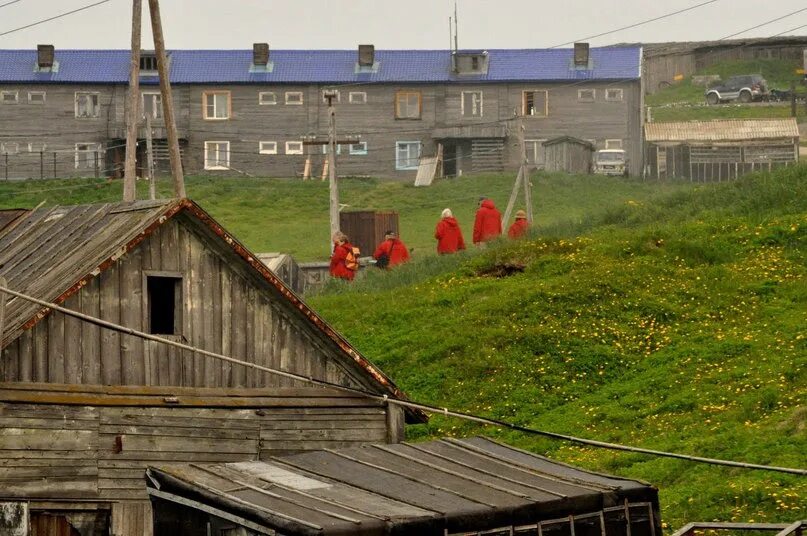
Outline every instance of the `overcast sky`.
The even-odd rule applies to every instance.
[[[453,12],[453,0],[162,0],[161,5],[167,48],[250,48],[253,42],[269,42],[273,49],[353,48],[360,43],[372,43],[378,48],[447,48],[449,44],[448,18]],[[554,46],[693,6],[706,0],[614,0],[459,0],[459,44],[461,48],[536,48]],[[617,43],[717,39],[805,7],[805,0],[717,0],[712,3],[675,16],[589,41],[595,46]],[[128,48],[130,38],[131,0],[111,0],[89,10],[0,37],[0,48],[33,48],[38,43],[53,43],[57,48]],[[20,0],[0,9],[0,33],[89,4],[95,0]],[[807,23],[807,10],[739,36],[744,37],[774,35]],[[144,47],[151,47],[150,34],[144,33]],[[807,36],[806,27],[791,33]],[[145,12],[143,32],[150,32]]]

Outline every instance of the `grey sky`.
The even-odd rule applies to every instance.
[[[447,48],[449,44],[448,17],[454,11],[451,0],[208,0],[162,0],[161,5],[168,48],[249,48],[253,42],[269,42],[274,49],[353,48],[359,43],[373,43],[378,48]],[[459,43],[461,48],[538,48],[561,44],[697,4],[704,0],[617,0],[611,3],[600,0],[459,0]],[[673,17],[590,41],[594,46],[619,42],[697,40],[716,39],[807,6],[804,0],[777,0],[773,2],[754,0],[718,0],[713,3]],[[54,43],[57,48],[128,48],[132,2],[126,0],[112,1],[81,13],[0,37],[0,48],[33,48],[38,43]],[[89,0],[23,0],[0,9],[0,33],[93,2]],[[740,37],[773,35],[807,23],[807,11],[744,34]],[[807,26],[793,33],[807,35]],[[144,46],[149,47],[150,40],[144,32]]]

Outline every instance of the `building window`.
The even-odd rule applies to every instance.
[[[33,91],[28,93],[28,104],[44,104],[46,100],[46,92],[42,91]]]
[[[545,150],[543,144],[546,140],[542,139],[525,140],[527,163],[531,165],[543,166],[545,162]]]
[[[349,92],[349,104],[365,104],[367,101],[367,96],[366,92]]]
[[[94,169],[98,163],[98,151],[101,147],[97,144],[93,143],[80,143],[75,145],[75,169],[82,170]]]
[[[149,333],[159,335],[177,335],[181,334],[182,288],[182,276],[150,275],[146,274],[146,280],[148,323]]]
[[[203,92],[203,98],[204,120],[226,120],[230,118],[231,110],[230,104],[231,100],[229,91],[218,91],[214,92]]]
[[[422,99],[420,91],[397,91],[395,98],[395,119],[421,119]]]
[[[303,141],[287,141],[285,145],[285,153],[288,155],[303,155]]]
[[[3,104],[18,104],[18,91],[2,91],[0,94],[0,101]]]
[[[75,118],[98,118],[100,114],[99,97],[99,93],[77,92],[75,94]]]
[[[329,144],[324,144],[326,145],[322,145],[322,154],[326,155],[329,154]],[[341,144],[337,144],[336,147],[335,154],[337,155],[341,154]]]
[[[303,105],[303,92],[285,92],[285,105]]]
[[[606,91],[606,101],[623,101],[623,88],[607,88]]]
[[[464,117],[482,117],[483,113],[482,105],[483,107],[482,92],[480,91],[471,91],[465,92],[464,90],[461,94],[461,115]]]
[[[548,115],[548,92],[545,90],[532,90],[523,92],[523,116],[544,117]]]
[[[331,90],[322,90],[321,94],[323,103],[326,104],[328,103],[328,100],[325,95],[326,91],[333,91]],[[339,91],[336,91],[335,97],[335,101],[337,102],[341,102],[341,95]]]
[[[404,141],[400,142],[396,142],[396,170],[413,170],[418,168],[421,149],[421,143],[418,141]]]
[[[143,92],[141,96],[142,100],[142,108],[143,118],[149,117],[152,119],[162,119],[163,115],[162,98],[161,94],[157,92]]]
[[[592,102],[596,100],[596,89],[578,89],[578,101]]]
[[[152,53],[141,53],[139,62],[139,66],[141,71],[149,71],[156,72],[158,69],[157,59],[156,54]]]
[[[32,142],[28,144],[28,149],[29,153],[35,153],[44,152],[47,147],[46,143],[42,142]]]
[[[229,169],[230,163],[230,142],[226,141],[206,141],[204,147],[204,169],[209,170],[225,170]]]
[[[5,142],[0,145],[0,153],[7,155],[11,155],[19,153],[19,144],[16,142]]]
[[[605,142],[605,149],[622,149],[623,147],[623,140],[621,139],[606,139]]]
[[[362,141],[350,145],[349,154],[352,155],[368,155],[368,147],[366,141]]]
[[[277,154],[277,141],[259,141],[259,154],[268,154],[270,155]]]
[[[259,105],[277,105],[277,95],[273,92],[259,92]]]
[[[471,59],[471,70],[476,71],[480,70],[480,66],[479,57],[477,56],[472,56]]]

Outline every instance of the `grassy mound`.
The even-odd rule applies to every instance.
[[[776,465],[807,467],[807,174],[806,168],[794,168],[753,176],[734,183],[701,187],[643,201],[623,200],[572,226],[539,228],[532,238],[454,257],[421,259],[390,273],[375,272],[353,285],[334,285],[312,304],[415,399],[554,431],[672,451]],[[485,433],[564,461],[653,482],[660,487],[664,520],[672,528],[693,520],[786,521],[806,516],[807,478],[773,473],[730,469],[580,447],[435,416],[429,425],[409,428],[410,438]],[[525,266],[523,272],[498,269],[505,264]]]

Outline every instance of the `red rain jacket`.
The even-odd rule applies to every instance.
[[[501,215],[492,200],[486,198],[482,203],[476,214],[473,235],[473,243],[483,242],[494,239],[502,234]]]
[[[352,281],[356,272],[353,270],[349,270],[346,266],[346,259],[347,255],[351,250],[353,246],[350,243],[346,242],[335,246],[333,253],[330,260],[330,274],[334,277]]]
[[[377,248],[372,257],[377,260],[380,257],[385,254],[389,257],[389,262],[386,268],[389,268],[405,262],[409,259],[409,252],[407,248],[401,240],[396,238],[383,241]]]
[[[448,217],[440,220],[437,225],[435,231],[435,237],[438,241],[437,246],[437,252],[440,254],[449,254],[465,249],[465,245],[462,233],[457,221],[454,217]]]
[[[516,239],[522,237],[526,234],[528,227],[528,221],[525,219],[516,219],[513,224],[509,227],[508,234],[509,238]]]

